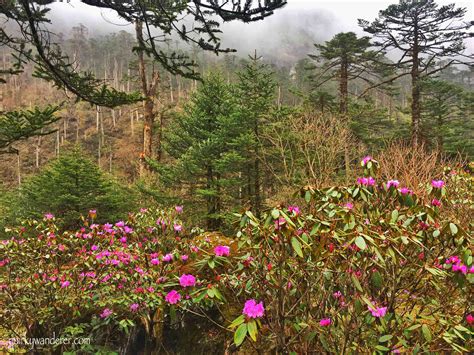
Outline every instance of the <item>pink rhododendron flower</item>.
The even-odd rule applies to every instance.
[[[125,222],[121,221],[118,222],[114,225],[117,227],[124,227],[125,226]]]
[[[61,288],[65,288],[69,286],[70,284],[70,282],[66,280],[67,281],[63,281],[61,284]]]
[[[329,318],[323,318],[325,319],[321,319],[319,323],[319,325],[325,327],[325,326],[329,326],[331,323],[331,319]]]
[[[195,246],[191,246],[190,248],[192,252],[193,252],[197,253],[199,250],[199,248]]]
[[[187,256],[189,255],[181,255],[181,260],[183,261],[187,261],[189,257]]]
[[[350,210],[352,210],[354,206],[351,202],[346,202],[348,203],[344,204],[344,207]]]
[[[94,251],[98,250],[98,246],[96,245],[92,245],[91,248],[92,251]]]
[[[442,180],[432,180],[431,184],[432,186],[432,187],[440,189],[445,185],[445,182]]]
[[[293,214],[298,215],[300,214],[300,210],[298,206],[293,205],[289,205],[291,206],[288,206],[288,211],[291,213],[295,213]]]
[[[466,317],[466,319],[467,323],[471,325],[474,324],[474,316],[472,314],[468,314]]]
[[[174,224],[174,231],[178,232],[182,231],[182,225],[178,224]]]
[[[284,217],[280,217],[274,222],[275,226],[275,229],[278,230],[286,223],[286,219]]]
[[[103,319],[108,317],[113,314],[112,310],[108,309],[110,308],[105,308],[101,314],[100,315],[101,319],[102,317]]]
[[[165,295],[165,299],[168,303],[172,304],[175,304],[179,302],[181,299],[181,295],[175,290],[171,290],[173,291],[168,292],[166,296]]]
[[[368,309],[374,317],[380,318],[385,316],[387,311],[387,307],[378,307],[374,309],[369,306]]]
[[[366,156],[362,159],[361,164],[363,166],[365,166],[368,162],[373,160],[374,159],[370,156]]]
[[[151,264],[154,265],[158,265],[160,263],[159,259],[156,258],[152,258],[151,260]]]
[[[121,239],[120,237],[120,242],[122,243],[126,243],[127,242],[127,238],[126,237],[122,237]]]
[[[386,185],[388,190],[389,189],[392,187],[395,188],[398,188],[399,184],[400,184],[398,180],[389,180]]]
[[[133,231],[133,229],[127,226],[124,226],[124,233],[129,234],[131,234]]]
[[[167,254],[162,257],[162,261],[167,262],[169,262],[173,260],[173,255],[169,253]]]
[[[333,293],[333,297],[337,299],[341,297],[342,297],[342,293],[339,291]]]
[[[361,177],[357,179],[357,183],[360,185],[367,186],[374,186],[375,184],[375,179],[372,177]]]
[[[136,303],[134,303],[130,305],[130,310],[133,312],[137,312],[139,308],[139,305]]]
[[[183,287],[191,287],[195,285],[196,281],[195,277],[193,275],[189,274],[183,274],[179,279],[180,285]]]
[[[65,246],[63,244],[59,244],[58,246],[58,250],[63,251],[65,250]]]
[[[50,213],[48,213],[44,215],[44,217],[46,220],[50,220],[54,218],[54,215]]]
[[[251,299],[246,301],[243,309],[243,314],[250,318],[259,318],[263,317],[264,313],[264,309],[263,302],[261,302],[257,303],[254,299]]]
[[[400,189],[399,190],[402,195],[412,194],[413,193],[412,190],[409,189],[405,187],[404,187]]]
[[[219,245],[214,248],[214,252],[216,256],[229,256],[230,252],[230,248],[229,246],[225,246]]]
[[[440,207],[441,205],[441,203],[438,199],[434,198],[431,202],[432,206],[435,206]]]
[[[180,214],[181,213],[183,212],[183,207],[184,206],[179,205],[175,206],[175,208],[176,212]]]

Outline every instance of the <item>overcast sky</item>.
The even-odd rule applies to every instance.
[[[357,19],[361,18],[372,21],[376,18],[379,11],[396,2],[395,0],[288,0],[288,5],[276,11],[274,15],[269,17],[263,21],[247,24],[236,22],[227,23],[222,26],[223,34],[223,47],[236,48],[242,54],[250,53],[255,49],[263,50],[268,53],[282,52],[288,57],[293,51],[296,57],[311,49],[313,43],[328,40],[336,33],[344,31],[353,31],[360,34],[365,34],[357,24]],[[52,5],[54,18],[54,26],[67,33],[67,29],[81,22],[88,27],[92,36],[113,31],[126,30],[132,32],[133,27],[117,17],[112,11],[91,7],[82,3],[78,0],[71,0],[69,4],[65,3],[56,3]],[[466,21],[474,20],[474,2],[462,0],[436,0],[439,5],[454,3],[459,6],[467,8]],[[474,39],[468,45],[470,53],[474,48]],[[113,26],[108,23],[118,24]]]

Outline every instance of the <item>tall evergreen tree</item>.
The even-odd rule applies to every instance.
[[[404,72],[387,80],[392,81],[399,77],[410,74],[411,78],[411,92],[412,100],[411,104],[412,132],[413,145],[416,145],[420,139],[421,133],[421,87],[422,81],[453,64],[460,62],[459,58],[467,58],[464,54],[465,46],[464,39],[470,35],[468,31],[472,23],[462,21],[466,12],[466,8],[457,8],[452,4],[439,7],[434,0],[402,0],[397,4],[390,5],[387,9],[380,11],[379,17],[371,23],[365,20],[359,20],[359,24],[363,27],[365,31],[373,35],[378,40],[373,43],[384,50],[395,49],[400,53],[400,59],[394,64]],[[450,59],[441,66],[435,67],[436,62],[446,58]],[[467,60],[472,62],[474,56],[470,55]]]
[[[261,134],[262,126],[267,118],[274,105],[276,84],[273,79],[273,73],[269,70],[268,66],[260,62],[261,58],[257,57],[256,51],[254,55],[250,57],[250,62],[246,63],[244,69],[238,73],[239,80],[238,85],[238,91],[239,105],[242,122],[248,129],[249,137],[247,156],[247,165],[245,169],[247,176],[247,190],[250,197],[252,207],[257,216],[260,215],[262,207],[262,167],[260,163],[261,155]]]
[[[80,148],[75,148],[62,154],[48,165],[41,172],[25,182],[20,189],[18,203],[15,213],[18,217],[42,217],[42,213],[50,213],[62,219],[64,227],[72,227],[80,223],[80,215],[86,216],[90,210],[97,210],[98,217],[100,222],[110,222],[125,217],[127,212],[131,210],[134,204],[133,195],[101,171],[97,165],[84,156],[84,152]]]
[[[349,123],[348,110],[349,103],[348,96],[348,84],[350,80],[359,79],[367,81],[372,85],[374,72],[373,65],[378,56],[376,52],[369,50],[371,46],[370,37],[364,37],[358,38],[356,34],[351,31],[346,33],[338,33],[329,41],[322,45],[314,44],[319,54],[309,54],[311,58],[322,64],[320,71],[315,80],[315,85],[319,86],[332,79],[336,79],[339,86],[339,112],[343,120]],[[345,162],[346,178],[348,178],[350,166],[348,147],[346,147],[345,158]]]
[[[187,188],[195,192],[200,201],[195,201],[195,208],[199,208],[199,202],[203,200],[206,206],[205,217],[208,230],[216,230],[221,227],[224,215],[224,206],[230,202],[234,205],[240,189],[238,171],[244,160],[240,151],[241,147],[242,135],[245,129],[241,122],[234,90],[221,75],[212,73],[208,76],[191,98],[183,113],[177,117],[167,132],[164,147],[165,151],[176,160],[170,164],[162,165],[152,164],[160,171],[162,182]]]

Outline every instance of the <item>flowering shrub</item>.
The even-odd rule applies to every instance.
[[[92,336],[94,345],[116,350],[125,347],[131,333],[138,328],[143,329],[155,348],[162,340],[166,314],[173,320],[177,313],[199,314],[203,321],[210,320],[227,339],[247,352],[307,353],[434,352],[468,352],[472,347],[474,315],[470,303],[474,272],[472,253],[473,221],[462,219],[474,212],[472,177],[451,170],[426,182],[427,195],[419,196],[395,179],[380,181],[377,177],[378,161],[366,156],[361,164],[364,173],[353,185],[318,189],[307,187],[300,192],[307,205],[272,208],[259,219],[248,211],[241,217],[240,227],[235,240],[186,228],[180,220],[183,209],[180,205],[169,211],[145,209],[113,224],[95,224],[96,211],[91,211],[86,225],[78,231],[59,233],[54,215],[47,214],[41,222],[33,222],[11,232],[12,237],[0,245],[0,330],[11,336],[46,337],[52,334],[85,334]],[[218,317],[209,317],[210,311],[218,313]],[[81,350],[94,351],[94,346]]]
[[[195,245],[184,236],[185,230],[178,218],[182,208],[169,212],[142,209],[139,213],[130,215],[128,220],[110,224],[99,225],[93,223],[97,212],[91,210],[89,224],[75,232],[58,233],[54,215],[46,214],[41,222],[36,222],[12,232],[13,237],[0,245],[0,303],[2,307],[0,314],[0,327],[7,331],[11,337],[17,337],[19,328],[27,338],[49,337],[53,333],[59,335],[86,324],[86,333],[95,329],[94,343],[117,347],[121,340],[121,333],[135,326],[144,325],[149,338],[159,341],[163,316],[160,310],[177,306],[182,309],[191,308],[196,304],[204,308],[212,306],[214,301],[221,298],[220,292],[211,288],[205,274],[190,274],[190,265],[202,254],[213,255],[205,249],[206,243]]]
[[[431,200],[424,201],[396,180],[380,181],[376,179],[378,164],[372,157],[365,157],[361,164],[365,173],[354,186],[322,189],[305,188],[301,193],[309,205],[306,213],[301,213],[299,208],[275,208],[260,220],[249,212],[243,217],[239,237],[240,249],[248,253],[241,257],[234,272],[225,278],[239,300],[252,298],[262,300],[265,311],[255,331],[254,320],[245,312],[231,324],[236,344],[242,343],[247,335],[258,341],[256,347],[262,350],[274,349],[279,353],[308,353],[312,351],[335,353],[406,352],[465,352],[472,348],[472,319],[469,302],[474,280],[472,257],[472,225],[461,226],[444,213],[443,206],[450,204],[449,185],[458,178],[449,173],[444,180],[438,179],[426,183]],[[472,215],[473,203],[468,206]]]

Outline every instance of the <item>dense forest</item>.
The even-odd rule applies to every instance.
[[[33,351],[93,353],[256,353],[300,354],[313,353],[468,352],[473,350],[472,273],[474,134],[474,81],[471,22],[465,8],[432,0],[401,0],[381,9],[377,17],[357,20],[361,31],[335,33],[328,41],[311,37],[312,30],[298,32],[270,54],[264,42],[246,54],[226,47],[220,41],[222,22],[266,23],[277,13],[286,13],[286,1],[144,1],[82,0],[93,11],[108,9],[130,25],[101,35],[71,18],[68,27],[55,27],[50,11],[54,1],[7,0],[0,3],[0,306],[0,350],[19,351],[28,348],[17,339],[56,336],[93,339],[88,344],[33,345]]]

